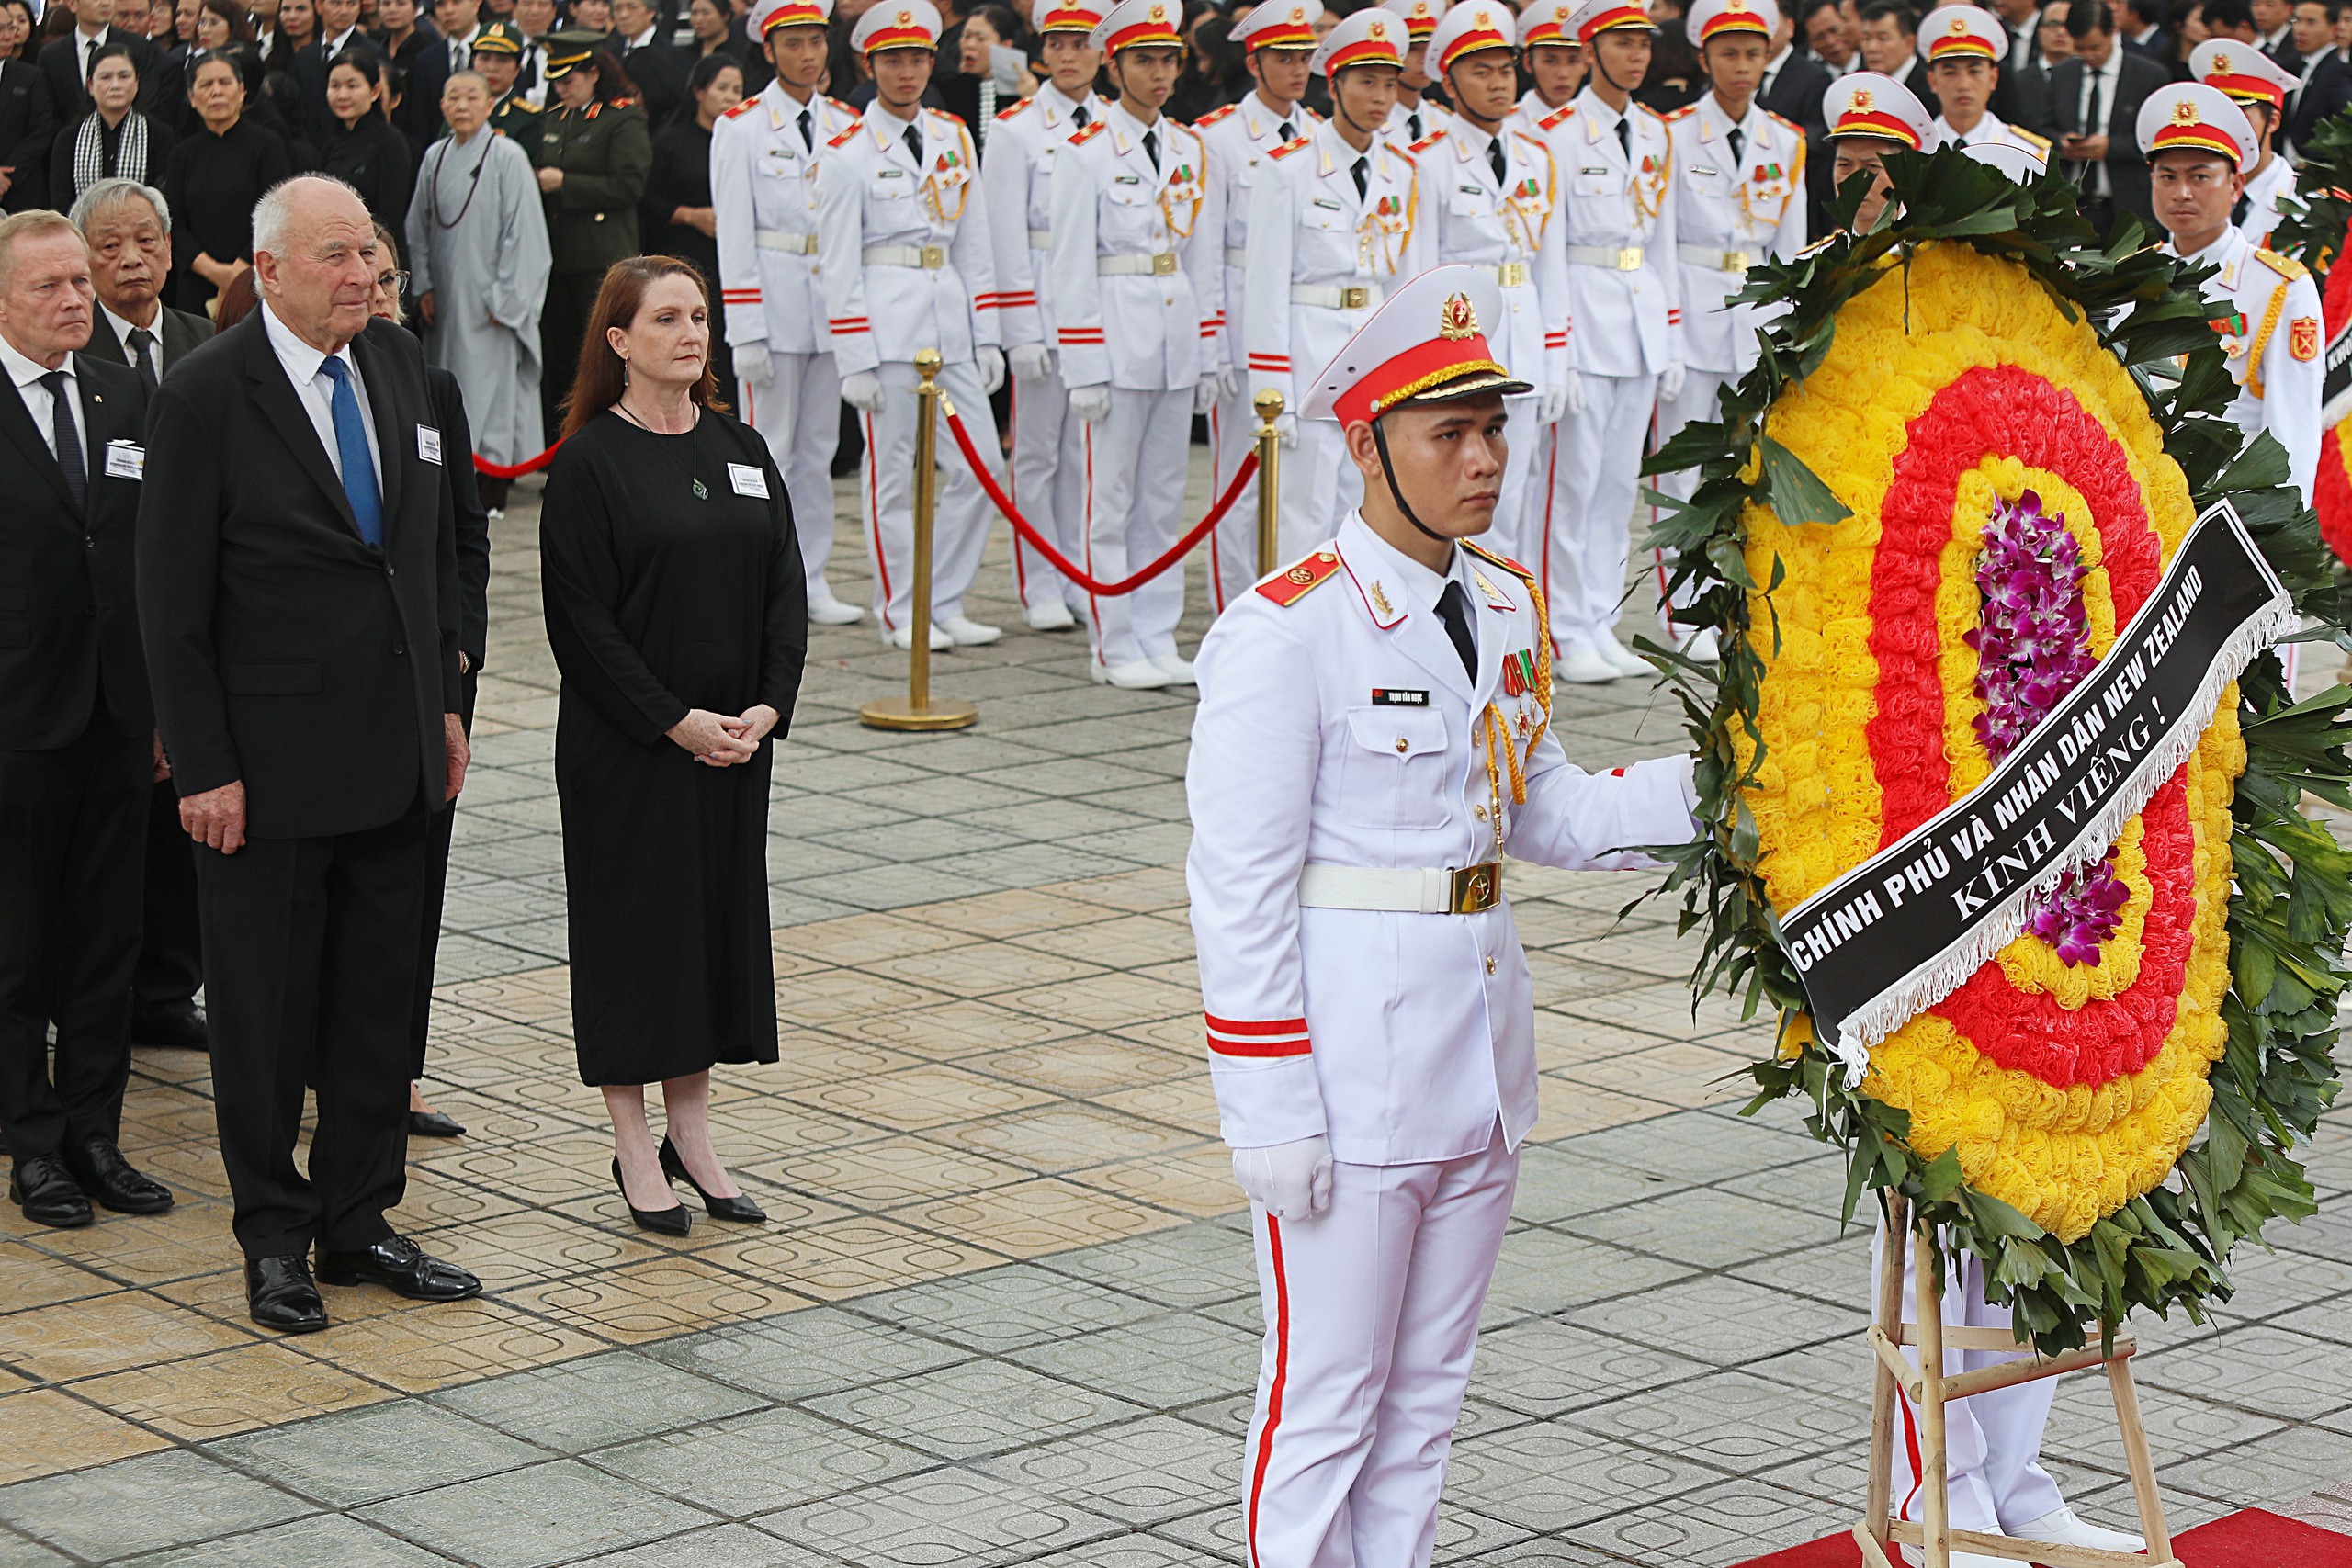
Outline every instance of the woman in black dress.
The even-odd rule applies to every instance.
[[[716,297],[719,288],[714,210],[709,172],[712,129],[719,117],[743,98],[743,73],[733,57],[713,52],[697,61],[689,78],[687,95],[675,118],[652,139],[651,164],[639,208],[643,250],[691,262],[703,277],[707,292]],[[731,356],[720,333],[712,334],[712,373],[719,387],[733,385]]]
[[[125,45],[109,43],[96,51],[87,86],[94,107],[59,130],[48,158],[49,203],[56,211],[69,212],[82,192],[101,178],[120,177],[156,186],[163,181],[175,139],[158,118],[147,116],[133,107],[141,87],[137,64]]]
[[[174,302],[181,309],[199,313],[235,273],[252,265],[252,209],[261,196],[293,172],[286,142],[245,115],[246,85],[237,60],[228,53],[204,55],[191,67],[189,99],[201,122],[199,130],[173,148],[163,187],[174,215]]]
[[[51,96],[45,77],[30,56],[29,46],[36,26],[29,0],[0,0],[0,163],[4,163],[8,182],[0,207],[11,213],[44,206],[49,199],[48,158],[57,126]]]
[[[663,1178],[686,1179],[716,1219],[764,1219],[727,1172],[709,1141],[710,1069],[715,1063],[775,1062],[779,1056],[764,866],[772,734],[785,734],[806,660],[805,585],[786,489],[763,438],[713,406],[708,295],[689,263],[639,255],[611,266],[594,302],[563,438],[543,496],[540,541],[547,630],[561,676],[555,763],[564,840],[575,1040],[582,1081],[602,1089],[615,1129],[614,1179],[639,1225],[683,1235],[690,1222]],[[657,1151],[647,1124],[644,1085],[662,1083],[667,1134]]]
[[[350,184],[379,223],[395,231],[405,223],[414,177],[410,141],[390,119],[389,64],[373,49],[352,47],[340,51],[329,68],[325,93],[332,123],[322,152],[321,171]]]

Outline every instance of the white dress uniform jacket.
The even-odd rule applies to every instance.
[[[1806,244],[1805,139],[1798,126],[1753,104],[1736,127],[1712,92],[1696,104],[1666,117],[1675,171],[1671,184],[1682,309],[1682,348],[1685,365],[1725,378],[1742,377],[1757,363],[1757,308],[1728,302],[1744,287],[1746,267],[1759,259],[1788,260]],[[1735,156],[1728,133],[1737,129],[1743,147]]]
[[[1540,388],[1564,385],[1571,320],[1563,250],[1547,243],[1559,197],[1559,176],[1549,145],[1540,133],[1508,124],[1493,138],[1457,117],[1449,130],[1417,143],[1413,152],[1422,179],[1430,183],[1439,227],[1434,265],[1463,263],[1494,272],[1501,285],[1506,321],[1487,325],[1487,336],[1511,374]],[[1490,150],[1498,139],[1505,153],[1502,179],[1495,175]]]
[[[1080,106],[1048,82],[1033,96],[999,113],[990,134],[983,177],[988,195],[996,286],[1001,304],[1001,332],[1005,347],[1039,342],[1052,345],[1051,283],[1044,259],[1051,244],[1050,180],[1058,152],[1079,129],[1074,117]],[[1090,125],[1107,110],[1106,101],[1090,92],[1082,103]]]
[[[1946,146],[1974,147],[1991,145],[2010,146],[2028,153],[2046,171],[2052,144],[2044,138],[2005,122],[1988,111],[1967,133],[1956,133],[1940,115],[1932,121],[1933,137],[1926,151],[1932,152]]]
[[[737,352],[762,342],[772,354],[827,353],[831,347],[818,255],[818,200],[813,175],[818,155],[857,120],[856,111],[833,99],[814,94],[805,107],[775,84],[720,116],[712,131],[710,168],[726,341]],[[800,118],[806,114],[809,133],[804,141]]]
[[[1670,364],[1680,363],[1679,280],[1670,263],[1678,238],[1675,205],[1668,199],[1673,175],[1673,152],[1664,121],[1648,108],[1630,102],[1623,118],[1586,88],[1568,106],[1543,121],[1562,181],[1560,242],[1566,248],[1570,301],[1572,364],[1586,373],[1614,377],[1657,376]],[[1629,123],[1629,146],[1620,143],[1617,129],[1622,118]]]
[[[1538,596],[1520,572],[1470,548],[1457,551],[1452,576],[1464,583],[1474,614],[1478,673],[1469,678],[1423,584],[1436,575],[1406,560],[1351,513],[1333,541],[1238,600],[1213,626],[1196,662],[1201,694],[1186,780],[1194,836],[1186,865],[1222,1135],[1236,1148],[1327,1135],[1338,1162],[1379,1166],[1453,1160],[1487,1150],[1498,1132],[1514,1147],[1537,1115],[1531,976],[1507,901],[1470,916],[1300,907],[1300,875],[1305,867],[1458,868],[1510,855],[1565,868],[1646,864],[1634,847],[1687,841],[1692,829],[1690,761],[1675,757],[1592,775],[1572,765],[1544,726],[1548,669]],[[1498,784],[1490,782],[1485,733],[1497,723],[1524,780],[1525,804],[1512,804],[1512,759],[1498,750]]]
[[[974,145],[961,120],[926,108],[907,123],[876,106],[828,146],[818,170],[820,254],[830,328],[839,369],[844,378],[888,363],[910,364],[921,348],[936,347],[946,363],[971,362],[978,346],[1001,346],[990,232]],[[923,155],[918,163],[905,138],[910,122],[920,134]]]
[[[2296,172],[2285,158],[2274,153],[2267,164],[2248,178],[2245,193],[2245,214],[2236,226],[2239,232],[2256,247],[2267,247],[2270,234],[2280,220],[2280,198],[2293,196]]]
[[[1433,100],[1426,97],[1416,103],[1396,102],[1376,134],[1408,151],[1412,144],[1451,128],[1456,119],[1451,111]]]
[[[1051,194],[1051,278],[1056,340],[1064,383],[1071,388],[1102,384],[1135,390],[1189,389],[1225,363],[1222,329],[1223,226],[1221,196],[1209,178],[1206,150],[1195,131],[1163,116],[1148,129],[1117,105],[1074,137],[1055,161]],[[1157,166],[1143,143],[1148,134],[1159,144]]]
[[[2220,268],[2201,285],[2209,304],[2235,310],[2241,326],[2221,333],[2231,372],[2240,389],[2228,412],[2248,436],[2267,429],[2288,452],[2292,479],[2308,505],[2313,493],[2322,435],[2323,336],[2318,290],[2302,264],[2256,247],[2234,228],[2191,259]],[[2179,254],[2168,242],[2166,254]]]

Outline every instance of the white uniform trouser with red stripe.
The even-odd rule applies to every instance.
[[[2043,1378],[1945,1404],[1950,1523],[1956,1529],[1997,1532],[2039,1519],[2064,1506],[2064,1496],[2039,1461],[2044,1428],[2056,1390],[2055,1380]],[[1984,1294],[1984,1262],[1972,1254],[1948,1260],[1941,1309],[1946,1325],[2009,1329],[2012,1323],[2010,1308],[1988,1303]],[[1893,1496],[1902,1518],[1917,1521],[1922,1517],[1917,1461],[1923,1430],[1917,1407],[1905,1396],[1899,1399],[1900,1427],[1892,1448]],[[1947,1349],[1944,1359],[1947,1376],[2018,1359],[2010,1353]],[[1916,1235],[1907,1249],[1903,1301],[1905,1322],[1915,1317],[1919,1246]],[[1883,1224],[1873,1249],[1873,1280],[1883,1255],[1884,1233]],[[1919,1363],[1916,1347],[1904,1351],[1915,1367]]]
[[[866,449],[861,479],[863,514],[876,580],[875,605],[882,630],[893,632],[908,625],[911,608],[914,450],[919,403],[917,373],[911,364],[884,361],[877,372],[887,393],[881,411],[863,415]],[[976,577],[994,510],[947,430],[943,407],[936,430],[940,480],[934,521],[932,615],[933,625],[962,613],[962,601]],[[992,412],[974,363],[968,360],[944,364],[936,381],[969,430],[971,439],[1001,482],[1002,474]]]
[[[1498,1130],[1486,1150],[1451,1161],[1394,1166],[1335,1165],[1330,1208],[1317,1217],[1283,1223],[1253,1207],[1258,1269],[1267,1330],[1242,1482],[1250,1568],[1418,1568],[1430,1562],[1451,1441],[1470,1374],[1480,1311],[1509,1220],[1520,1161]]]
[[[1555,646],[1612,637],[1626,588],[1631,525],[1644,446],[1656,400],[1657,376],[1611,377],[1582,373],[1587,406],[1559,421],[1550,478],[1548,519],[1539,561],[1528,561],[1543,573]]]
[[[834,542],[834,508],[831,468],[839,438],[840,380],[831,354],[771,353],[774,378],[763,389],[738,382],[744,418],[766,442],[780,468],[792,510],[810,599],[834,597],[824,574]],[[739,351],[739,355],[763,351],[752,344]]]
[[[1718,391],[1732,379],[1728,373],[1688,367],[1680,396],[1670,403],[1660,399],[1656,413],[1656,441],[1660,446],[1691,423],[1713,421],[1719,417]],[[1653,551],[1655,587],[1659,599],[1661,621],[1671,642],[1678,646],[1690,634],[1666,618],[1664,607],[1668,599],[1669,566],[1662,551]],[[1653,482],[1658,491],[1685,502],[1694,493],[1700,476],[1696,468],[1657,476]],[[1687,607],[1696,596],[1688,583],[1671,598],[1676,607]]]
[[[1141,390],[1112,388],[1108,413],[1083,432],[1087,488],[1085,570],[1099,582],[1115,581],[1158,559],[1181,536],[1193,393],[1191,389]],[[1152,581],[1119,596],[1089,594],[1087,615],[1093,659],[1106,669],[1176,654],[1175,629],[1183,611],[1184,572],[1181,562]]]
[[[1250,590],[1258,580],[1257,480],[1253,479],[1240,492],[1230,511],[1214,532],[1211,540],[1209,587],[1213,610],[1221,614],[1227,602]],[[1212,502],[1223,493],[1241,462],[1255,450],[1259,424],[1245,382],[1240,392],[1218,398],[1209,415],[1213,472]]]
[[[1067,390],[1056,370],[1035,381],[1014,380],[1012,392],[1011,496],[1024,516],[1072,562],[1082,560],[1084,547],[1081,525],[1085,502],[1082,423],[1069,412]],[[1084,592],[1015,536],[1013,554],[1015,590],[1025,610],[1060,603],[1083,615]]]

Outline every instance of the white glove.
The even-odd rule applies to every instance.
[[[1684,389],[1687,378],[1685,366],[1672,363],[1660,373],[1657,390],[1658,400],[1662,403],[1671,403],[1679,400]]]
[[[738,379],[745,388],[763,389],[772,385],[775,379],[775,368],[773,356],[763,340],[743,346],[735,358],[734,367]]]
[[[1112,401],[1110,386],[1106,383],[1071,388],[1069,391],[1069,410],[1086,423],[1098,423],[1107,415]]]
[[[1196,415],[1205,415],[1212,412],[1219,397],[1220,389],[1216,376],[1211,375],[1198,381],[1195,386],[1193,411]]]
[[[1297,416],[1291,412],[1284,412],[1274,418],[1273,426],[1283,446],[1288,448],[1296,448],[1299,444],[1299,433]]]
[[[1235,1178],[1248,1197],[1280,1220],[1302,1221],[1325,1212],[1331,1206],[1333,1160],[1327,1136],[1319,1134],[1308,1138],[1274,1145],[1234,1149],[1232,1158]]]
[[[842,380],[841,391],[842,400],[852,407],[868,412],[879,412],[885,400],[885,389],[876,371],[854,372]]]
[[[1035,382],[1045,378],[1051,373],[1052,364],[1050,353],[1043,344],[1032,343],[1016,345],[1010,350],[1008,356],[1012,376],[1019,382]]]
[[[1573,369],[1568,372],[1565,389],[1565,413],[1582,414],[1588,407],[1588,393],[1582,372]]]
[[[1539,423],[1548,425],[1556,423],[1568,411],[1571,396],[1567,385],[1548,387],[1542,392],[1539,407]]]
[[[982,345],[976,350],[976,363],[984,393],[992,395],[1004,386],[1006,373],[1006,364],[1002,350],[991,345]]]
[[[1212,373],[1217,398],[1227,399],[1239,395],[1243,389],[1241,373],[1227,365]]]

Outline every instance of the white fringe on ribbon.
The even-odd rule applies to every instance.
[[[2299,618],[2283,589],[2232,635],[2215,657],[2190,705],[2172,723],[2107,806],[2081,827],[2041,876],[2030,885],[2012,889],[1956,943],[1879,993],[1840,1023],[1832,1054],[1844,1066],[1844,1088],[1856,1089],[1868,1070],[1870,1050],[1907,1021],[1948,997],[2026,928],[2029,907],[2053,891],[2068,870],[2100,858],[2153,795],[2194,752],[2218,705],[2223,687],[2236,679],[2258,654],[2295,628]]]

